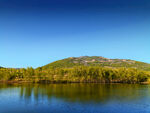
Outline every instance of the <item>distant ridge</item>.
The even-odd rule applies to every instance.
[[[134,68],[147,71],[150,71],[150,64],[146,63],[133,60],[125,59],[113,59],[105,58],[101,56],[83,56],[79,57],[71,57],[56,61],[46,65],[40,68],[47,70],[45,69],[54,68],[70,68],[76,66],[93,66],[110,67],[114,68],[121,67],[130,68]]]

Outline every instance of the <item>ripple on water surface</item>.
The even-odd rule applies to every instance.
[[[15,84],[11,85],[7,84],[0,84],[0,113],[64,113],[68,112],[69,113],[117,113],[115,112],[122,113],[149,113],[150,111],[150,85],[127,84],[46,84]]]

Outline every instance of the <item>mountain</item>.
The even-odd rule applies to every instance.
[[[115,68],[119,67],[134,68],[147,71],[150,71],[150,64],[146,63],[133,60],[125,59],[112,59],[106,58],[99,56],[82,56],[80,57],[71,57],[64,59],[53,62],[42,67],[41,68],[45,70],[49,69],[50,68],[70,68],[76,66],[93,66],[110,67]]]

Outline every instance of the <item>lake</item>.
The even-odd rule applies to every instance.
[[[92,83],[90,84],[86,83],[88,84],[0,84],[0,113],[150,113],[150,85],[128,84],[96,84]]]

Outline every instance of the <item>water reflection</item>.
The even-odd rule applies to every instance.
[[[18,84],[14,85],[2,84],[0,86],[0,92],[3,90],[14,88],[18,88],[19,96],[20,94],[20,99],[23,99],[28,101],[32,101],[33,99],[37,102],[43,100],[41,99],[46,99],[50,101],[51,101],[52,98],[57,98],[57,99],[69,102],[92,103],[106,103],[111,100],[121,101],[126,102],[131,102],[136,100],[141,99],[145,97],[150,94],[149,91],[149,85],[127,84],[46,84],[48,85],[42,84]]]

